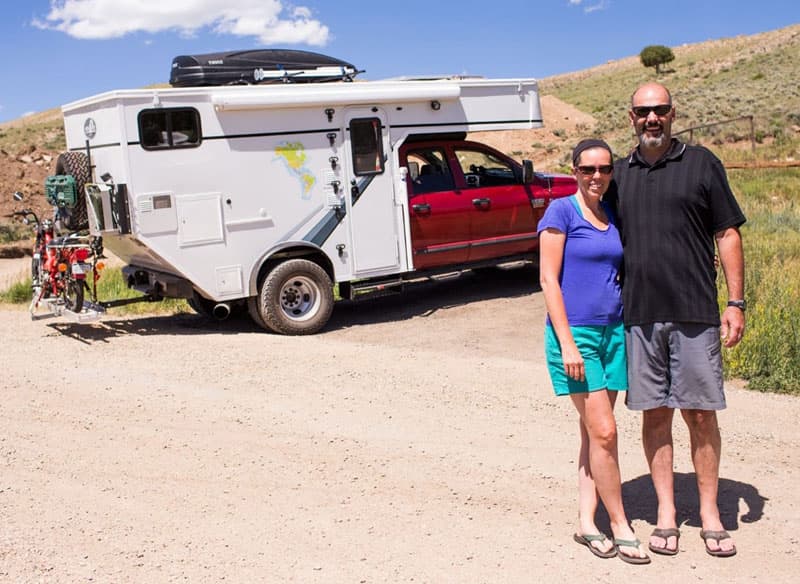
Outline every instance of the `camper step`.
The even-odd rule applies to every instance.
[[[343,298],[354,300],[364,300],[364,299],[390,295],[402,292],[405,281],[401,278],[392,278],[383,280],[374,280],[348,283],[348,286],[340,286],[340,292]]]

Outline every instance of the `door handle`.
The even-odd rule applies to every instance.
[[[488,209],[491,205],[491,199],[487,198],[476,198],[471,201],[475,207],[482,209]]]
[[[431,209],[430,204],[424,203],[426,204],[416,204],[412,205],[412,209],[417,213],[422,214],[429,214]]]

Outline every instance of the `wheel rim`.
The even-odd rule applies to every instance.
[[[280,309],[286,317],[296,321],[303,321],[313,317],[319,308],[321,296],[321,291],[318,285],[310,278],[301,276],[288,279],[281,288],[280,293]]]

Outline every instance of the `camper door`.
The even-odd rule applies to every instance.
[[[397,219],[399,209],[395,204],[392,170],[389,154],[388,126],[385,113],[378,108],[352,108],[347,111],[345,118],[345,150],[348,161],[350,179],[346,187],[345,193],[350,221],[352,251],[354,259],[354,271],[357,278],[394,272],[400,264]]]

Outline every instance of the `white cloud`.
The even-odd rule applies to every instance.
[[[220,34],[255,37],[261,44],[292,43],[303,43],[311,45],[325,45],[330,37],[329,28],[314,18],[309,8],[284,6],[283,0],[51,0],[49,13],[45,17],[34,19],[33,25],[43,29],[59,31],[78,39],[107,39],[121,37],[134,32],[156,33],[171,30],[187,36],[193,36],[204,29]]]
[[[609,2],[606,0],[599,0],[591,5],[587,5],[583,7],[583,12],[588,14],[597,11],[604,10],[608,8]],[[583,5],[583,0],[568,0],[569,6],[579,6]]]
[[[591,13],[597,11],[603,10],[607,7],[607,3],[605,0],[601,0],[593,5],[584,7],[584,13]]]

